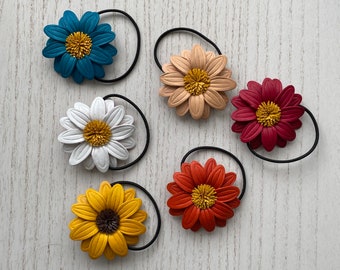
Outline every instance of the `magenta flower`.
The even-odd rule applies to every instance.
[[[240,138],[242,142],[249,143],[252,149],[257,148],[262,145],[267,151],[271,151],[276,145],[280,147],[285,147],[288,141],[294,140],[296,136],[295,130],[301,127],[302,123],[299,119],[304,113],[305,109],[300,104],[302,99],[301,95],[295,93],[294,86],[289,85],[282,90],[282,84],[280,80],[276,79],[264,78],[262,85],[254,81],[249,81],[247,85],[248,89],[244,89],[240,91],[239,96],[232,98],[232,104],[238,109],[233,112],[231,117],[235,122],[232,126],[232,132],[241,133]]]

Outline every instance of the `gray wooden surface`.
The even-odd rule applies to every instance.
[[[338,0],[320,1],[316,0],[272,1],[193,1],[187,0],[165,1],[96,0],[92,1],[0,0],[0,142],[1,146],[0,165],[0,269],[253,269],[340,269],[340,214],[339,147],[340,53],[339,47],[340,31],[340,4]],[[230,99],[251,80],[262,81],[264,77],[280,78],[284,85],[293,84],[303,96],[303,104],[313,111],[320,125],[320,144],[313,154],[302,161],[288,165],[269,164],[254,157],[230,130],[231,124],[230,115],[233,109],[230,103],[224,112],[214,112],[208,121],[194,121],[188,117],[180,118],[166,106],[166,100],[158,96],[160,72],[153,61],[153,46],[159,35],[166,30],[178,26],[192,27],[209,36],[229,58],[228,64],[238,85],[236,89],[227,93]],[[96,82],[86,82],[79,86],[72,81],[63,79],[53,71],[52,60],[44,58],[41,53],[47,39],[43,32],[44,25],[57,23],[65,9],[70,9],[79,15],[88,10],[97,11],[107,8],[117,8],[127,11],[138,22],[142,35],[141,54],[137,66],[130,76],[115,85],[106,85]],[[103,258],[92,262],[79,248],[79,243],[70,240],[67,224],[73,217],[70,208],[77,195],[90,187],[97,188],[103,179],[136,181],[147,188],[155,197],[161,210],[163,223],[159,239],[153,246],[142,252],[130,252],[127,257],[108,262]],[[111,93],[123,94],[135,101],[145,113],[151,128],[151,144],[145,158],[134,167],[122,172],[110,172],[103,174],[97,171],[88,172],[81,167],[73,167],[68,164],[68,156],[56,138],[62,129],[58,121],[75,102],[80,101],[89,104],[97,96],[103,96]],[[213,233],[184,231],[179,220],[170,216],[166,204],[169,195],[165,187],[179,167],[181,157],[190,149],[199,145],[214,145],[230,150],[243,161],[248,177],[248,188],[240,206],[225,228],[217,228]],[[117,35],[115,43],[119,51],[114,67],[109,71],[116,75],[123,73],[131,61],[136,42],[135,33],[130,23],[121,16],[105,19],[112,24]],[[195,42],[211,50],[204,41],[187,34],[175,34],[162,41],[159,54],[160,62],[167,62],[171,54],[177,54],[184,49],[190,49]],[[311,145],[314,138],[312,125],[308,117],[303,116],[304,126],[297,134],[297,139],[281,152],[274,151],[273,155],[286,157],[303,152]],[[194,157],[202,161],[213,155],[230,170],[240,173],[237,165],[227,158],[213,152],[207,152]],[[150,218],[147,223],[150,235],[156,224],[150,209]],[[143,129],[139,133],[138,144],[143,144]]]

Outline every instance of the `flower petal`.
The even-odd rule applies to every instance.
[[[70,155],[69,161],[70,165],[76,165],[82,162],[83,161],[90,155],[92,148],[88,143],[83,143],[79,145],[72,151],[71,157]]]
[[[58,140],[62,143],[71,144],[79,143],[84,141],[83,132],[78,129],[72,129],[64,131],[58,136]]]
[[[109,158],[109,167],[114,168],[116,168],[118,166],[118,162],[117,158],[114,157],[110,155]]]
[[[54,58],[61,55],[66,52],[65,44],[58,42],[53,42],[45,47],[42,52],[43,56],[47,58]]]
[[[111,191],[108,197],[107,198],[106,204],[108,208],[113,210],[113,211],[117,212],[121,204],[123,203],[124,199],[124,190],[121,184],[115,184],[111,189]]]
[[[191,177],[184,173],[176,172],[175,172],[173,176],[173,178],[177,185],[182,188],[185,192],[191,193],[195,186],[194,180]],[[198,175],[197,177],[199,177]]]
[[[71,209],[73,213],[84,220],[89,221],[95,221],[97,217],[98,214],[89,204],[85,203],[75,203],[77,204],[73,204]]]
[[[185,58],[181,56],[171,56],[170,59],[170,61],[174,67],[184,75],[186,75],[191,68],[190,66],[190,62]]]
[[[77,217],[75,218],[70,222],[68,226],[70,230],[72,230],[76,227],[83,223],[85,220],[84,220],[80,218]]]
[[[171,182],[167,184],[167,189],[170,193],[174,195],[175,194],[180,192],[184,192],[183,191],[175,182]]]
[[[91,156],[88,156],[82,163],[85,168],[85,169],[90,170],[94,169],[95,165],[93,160]]]
[[[114,140],[119,141],[127,138],[130,137],[135,130],[135,128],[133,125],[129,125],[125,124],[123,125],[117,126],[112,128],[111,131],[112,131],[112,135],[111,139]]]
[[[223,220],[221,219],[215,218],[216,226],[221,227],[225,227],[227,222],[224,218]]]
[[[237,177],[236,173],[232,172],[229,172],[225,174],[225,185],[231,186],[232,185],[235,183]]]
[[[108,242],[110,247],[113,251],[115,253],[120,256],[126,256],[128,252],[128,247],[125,239],[122,233],[118,230],[115,233],[108,236]]]
[[[277,80],[271,80],[273,79],[265,78],[262,84],[262,101],[266,102],[269,101],[274,101],[278,95],[279,95],[282,90],[282,85],[280,81],[276,79]]]
[[[127,149],[131,149],[135,147],[136,145],[136,141],[132,138],[131,137],[129,138],[124,139],[118,142],[125,147]]]
[[[296,136],[295,130],[293,128],[290,124],[282,121],[280,121],[276,126],[275,124],[275,128],[277,132],[277,133],[282,139],[290,141],[294,140]]]
[[[247,126],[248,122],[235,122],[234,124],[233,122],[232,128],[231,126],[232,131],[237,133],[241,133],[246,126]]]
[[[226,204],[219,201],[215,201],[217,202],[211,207],[211,209],[213,213],[216,218],[224,220],[222,219],[228,219],[234,216],[234,213],[231,207]]]
[[[174,72],[178,72],[178,71],[172,64],[168,63],[164,64],[162,66],[162,71],[165,73]]]
[[[95,78],[102,78],[106,75],[105,74],[104,68],[100,65],[94,62],[92,64],[94,70],[94,74]]]
[[[176,107],[180,105],[186,101],[191,95],[190,93],[186,91],[183,87],[178,87],[169,98],[168,101],[168,106],[171,107]]]
[[[108,181],[105,181],[101,182],[99,189],[99,192],[105,197],[103,198],[107,198],[110,192],[111,188],[111,186],[109,182]]]
[[[130,219],[141,222],[144,222],[147,218],[147,214],[144,210],[140,210],[138,211],[130,217]]]
[[[212,78],[215,76],[217,76],[225,67],[227,63],[227,57],[224,55],[219,55],[208,61],[206,66],[205,69],[207,72],[209,77]]]
[[[225,186],[216,189],[216,193],[218,201],[225,203],[233,200],[237,198],[240,193],[240,189],[238,187],[234,186]]]
[[[137,236],[142,234],[145,233],[146,229],[146,227],[140,222],[135,220],[129,219],[123,219],[125,220],[121,220],[120,223],[119,230],[124,234],[132,236]]]
[[[90,114],[91,120],[103,120],[105,116],[105,101],[100,97],[96,97],[93,101],[90,108]]]
[[[224,166],[220,165],[216,165],[209,175],[208,176],[206,180],[206,183],[211,186],[212,186],[216,189],[222,186],[225,176],[225,170]]]
[[[110,99],[105,99],[107,100],[104,100],[106,108],[106,114],[114,108],[115,106],[114,100]]]
[[[89,106],[81,102],[76,102],[74,105],[74,107],[75,109],[80,111],[85,114],[89,117],[89,114],[90,110]]]
[[[237,208],[240,204],[240,200],[237,198],[227,203],[227,205],[228,205],[232,208]]]
[[[92,238],[87,238],[89,239],[82,240],[81,245],[81,250],[85,252],[86,252],[90,249],[89,248],[91,241]]]
[[[163,86],[159,89],[159,95],[165,97],[170,97],[174,92],[177,88],[178,87],[173,87],[165,85]]]
[[[278,135],[277,142],[277,146],[282,147],[282,148],[286,146],[287,144],[287,140],[285,140]]]
[[[82,17],[80,20],[80,30],[87,34],[89,34],[94,31],[99,21],[99,15],[97,12],[93,12],[87,11]]]
[[[290,121],[290,126],[291,124],[292,128],[297,129],[299,129],[302,125],[301,119],[300,121],[298,118],[298,120],[291,122]]]
[[[185,229],[189,229],[194,226],[194,225],[197,221],[199,218],[200,213],[200,209],[196,207],[193,205],[189,206],[191,207],[186,208],[186,209],[183,214],[182,223],[183,228]]]
[[[92,158],[95,165],[97,169],[101,172],[105,173],[109,168],[109,155],[108,150],[104,147],[93,147],[92,150]]]
[[[290,107],[285,107],[281,109],[281,114],[280,123],[281,121],[286,122],[292,122],[297,120],[303,115],[305,111],[303,107],[301,106],[288,106]]]
[[[107,32],[98,31],[91,33],[92,43],[95,46],[101,46],[111,42],[115,37],[115,33],[111,32]]]
[[[272,151],[276,144],[277,140],[277,135],[276,128],[274,127],[264,127],[261,134],[261,139],[263,147],[267,150],[265,151]]]
[[[260,105],[262,101],[261,99],[261,95],[257,92],[249,90],[241,90],[239,93],[240,98],[244,101],[248,103],[253,109],[257,109],[259,105]]]
[[[71,33],[78,31],[80,26],[79,21],[76,15],[70,10],[66,10],[63,15],[63,24],[67,30]]]
[[[61,117],[59,121],[62,127],[64,127],[66,129],[78,129],[71,121],[68,117]]]
[[[209,158],[206,162],[204,166],[204,168],[207,176],[208,175],[209,175],[212,171],[217,165],[216,160],[213,158]]]
[[[95,222],[91,221],[84,221],[84,222],[72,230],[70,234],[70,238],[73,240],[84,240],[89,238],[98,233],[98,229]]]
[[[281,109],[289,105],[292,100],[294,96],[294,90],[295,92],[294,86],[290,85],[286,87],[285,87],[280,94],[276,97],[275,101],[276,105],[277,103]]]
[[[247,88],[252,91],[257,91],[259,94],[262,93],[262,85],[255,81],[249,81],[247,84]]]
[[[252,121],[254,122],[250,122],[243,130],[241,134],[240,139],[243,142],[249,142],[256,138],[262,131],[263,130],[263,126],[256,121]]]
[[[93,259],[96,259],[100,257],[103,253],[106,247],[108,240],[108,235],[103,233],[98,233],[92,237],[88,252],[90,257]]]
[[[105,257],[109,260],[113,260],[115,258],[115,254],[112,249],[111,249],[109,245],[106,245],[104,252]]]
[[[174,209],[182,209],[188,207],[193,204],[192,203],[191,196],[188,194],[183,192],[181,193],[177,193],[170,197],[167,202],[168,207]]]
[[[106,208],[106,203],[105,199],[102,194],[95,190],[91,188],[86,191],[86,197],[88,202],[94,210],[95,209],[98,213],[100,212]]]
[[[120,218],[121,221],[128,218],[134,214],[138,211],[142,204],[142,200],[138,198],[134,198],[134,199],[129,200],[121,204],[117,210],[117,213]]]
[[[129,201],[127,200],[131,200],[135,198],[136,192],[133,188],[128,188],[130,189],[126,189],[124,192],[124,202]]]
[[[234,89],[236,86],[236,82],[229,78],[224,77],[220,76],[216,76],[212,78],[211,79],[209,89],[217,91],[228,91]]]
[[[70,56],[70,54],[66,53],[62,55],[60,62],[61,73],[62,77],[66,78],[70,76],[72,73],[75,67],[77,60],[75,57]]]
[[[72,77],[75,82],[79,84],[80,84],[84,81],[85,77],[76,69],[74,69],[72,73]]]
[[[56,40],[57,41],[61,41],[59,42],[65,43],[66,39],[70,33],[65,29],[64,28],[57,25],[48,25],[44,27],[44,31],[46,35],[52,39]]]
[[[194,181],[194,185],[197,186],[206,182],[206,179],[207,175],[206,175],[204,167],[198,162],[196,161],[192,161],[190,164],[191,173],[193,181]]]
[[[94,69],[91,61],[89,57],[87,56],[86,56],[81,59],[78,59],[76,65],[77,70],[86,78],[90,80],[94,79]]]
[[[204,110],[202,115],[202,119],[208,119],[210,115],[210,111],[211,111],[210,107],[205,101],[204,106]]]
[[[125,239],[127,243],[127,245],[136,245],[139,241],[139,237],[137,236],[124,235]]]
[[[204,69],[206,65],[206,56],[205,52],[201,46],[199,45],[194,45],[191,51],[191,68],[198,68],[204,70]]]
[[[123,125],[132,125],[134,121],[134,120],[133,116],[129,115],[125,115],[122,120],[120,124]]]
[[[203,95],[200,95],[196,96],[191,96],[189,99],[189,110],[191,115],[193,119],[197,119],[196,120],[201,118],[204,112],[204,99]]]
[[[296,106],[300,105],[300,104],[302,100],[302,96],[299,94],[294,94],[293,98],[290,103],[289,105],[292,106]]]
[[[248,104],[244,101],[238,96],[236,96],[232,98],[231,102],[235,107],[239,109],[241,108],[248,107]]]
[[[200,211],[199,220],[202,226],[209,232],[213,231],[215,228],[216,224],[215,222],[215,218],[212,210],[208,208],[209,209],[202,210]]]
[[[218,109],[216,110],[221,110],[225,109],[226,105],[227,105],[226,103],[219,93],[213,90],[209,89],[203,94],[203,95],[206,102],[213,108]]]
[[[185,162],[181,164],[181,172],[185,174],[189,177],[192,178],[191,172],[191,168],[190,164],[191,163]]]
[[[122,120],[125,114],[125,109],[122,105],[118,105],[106,113],[106,114],[103,120],[104,121],[108,124],[111,128],[119,124]]]
[[[72,108],[71,108],[67,110],[67,115],[70,120],[79,128],[82,130],[84,129],[86,125],[90,122],[90,120],[88,116],[82,112],[76,109]]]
[[[88,57],[90,60],[98,64],[103,65],[108,65],[113,63],[112,55],[110,53],[99,47],[93,47],[89,56]]]
[[[182,216],[185,210],[185,208],[181,209],[176,209],[170,208],[169,210],[169,214],[173,216]]]
[[[253,109],[248,107],[246,107],[238,109],[232,113],[231,117],[234,121],[238,121],[245,122],[255,120],[257,119],[256,114],[256,113]]]
[[[181,73],[177,72],[169,72],[162,74],[160,77],[161,82],[166,85],[171,86],[183,87],[184,85],[183,75]]]
[[[176,114],[179,116],[184,116],[189,110],[189,103],[187,99],[186,101],[181,104],[177,106],[176,107]]]

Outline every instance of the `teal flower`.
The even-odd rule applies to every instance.
[[[117,53],[116,48],[109,43],[115,38],[115,33],[111,31],[111,27],[108,23],[98,24],[100,18],[98,12],[86,12],[79,21],[77,17],[71,10],[66,10],[58,25],[49,25],[45,26],[44,31],[49,38],[42,52],[43,56],[50,58],[55,58],[54,63],[54,67],[55,71],[65,78],[72,77],[76,83],[81,83],[85,78],[91,80],[95,78],[102,78],[106,75],[102,66],[112,64],[113,58]]]

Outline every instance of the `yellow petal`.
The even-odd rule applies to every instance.
[[[178,86],[176,87],[184,86],[184,83],[183,76],[180,72],[176,71],[178,72],[170,72],[162,74],[160,77],[161,82],[165,84],[165,85],[172,86]]]
[[[109,245],[106,245],[106,247],[104,251],[104,254],[107,259],[112,260],[115,258],[115,254],[112,249],[111,249]]]
[[[198,68],[204,70],[204,69],[206,65],[206,56],[205,52],[201,46],[199,45],[194,45],[194,46],[191,51],[191,68]]]
[[[120,205],[120,206],[117,211],[117,213],[121,220],[127,218],[128,218],[134,214],[138,211],[142,204],[142,200],[140,198],[137,198],[127,201]]]
[[[109,182],[107,181],[103,181],[100,185],[99,192],[104,196],[102,197],[107,198],[110,191],[111,190],[111,186]]]
[[[87,238],[89,239],[86,239],[81,242],[81,250],[85,252],[86,252],[90,249],[89,248],[91,241],[92,238]]]
[[[106,202],[102,194],[97,191],[93,189],[88,189],[86,192],[86,196],[89,203],[92,207],[94,209],[99,213],[103,210],[106,209]]]
[[[224,55],[219,55],[208,61],[205,69],[207,72],[209,77],[212,78],[215,76],[216,76],[223,70],[224,70],[227,63],[227,57]]]
[[[126,241],[122,233],[119,230],[115,232],[115,233],[108,236],[108,242],[110,247],[116,255],[123,256],[127,255],[128,251],[128,249]]]
[[[171,62],[176,68],[178,70],[184,75],[186,75],[190,69],[190,62],[185,58],[181,56],[172,56],[170,59]]]
[[[97,217],[97,213],[89,204],[79,203],[75,203],[77,204],[73,204],[71,209],[74,214],[81,218],[85,220],[91,221],[95,221]]]
[[[113,210],[116,212],[120,205],[123,203],[124,199],[124,190],[121,184],[116,184],[111,188],[111,192],[107,200],[107,206],[108,208]]]
[[[135,193],[136,193],[134,189],[132,188],[125,190],[124,195],[124,202],[130,200],[131,200],[135,198]]]
[[[139,241],[139,237],[137,236],[132,236],[126,235],[124,236],[128,245],[136,245]]]
[[[120,230],[123,234],[128,235],[136,236],[145,233],[146,229],[146,228],[142,223],[135,220],[129,219],[124,219],[120,221],[119,232]]]
[[[172,95],[177,88],[177,87],[166,86],[166,85],[162,87],[161,87],[159,91],[159,95],[164,97],[168,97]]]
[[[164,73],[171,72],[177,72],[177,70],[172,64],[166,63],[168,64],[163,64],[162,66],[162,70]]]
[[[176,107],[176,111],[177,115],[182,116],[184,116],[189,110],[189,103],[187,99],[186,101]]]
[[[108,240],[108,235],[101,233],[99,233],[92,237],[90,245],[88,251],[89,255],[92,259],[96,259],[100,257],[103,253],[106,247]]]
[[[229,78],[220,76],[214,76],[216,77],[212,77],[211,80],[210,84],[209,89],[216,91],[226,91],[234,89],[236,86],[236,82]]]
[[[204,110],[204,99],[203,95],[199,95],[197,96],[191,96],[189,100],[189,109],[191,116],[195,119],[199,119],[202,117]]]
[[[143,210],[140,210],[138,211],[129,218],[140,222],[144,222],[147,218],[147,212]]]
[[[78,218],[73,219],[69,224],[69,229],[72,230],[79,225],[85,221],[85,220],[82,219],[77,217]]]
[[[187,100],[188,100],[191,95],[190,93],[186,91],[183,87],[179,87],[178,89],[174,91],[172,95],[169,97],[168,102],[168,106],[171,107],[176,107],[180,105],[186,101]]]
[[[219,93],[215,91],[211,90],[208,89],[203,95],[205,100],[208,104],[209,105],[214,108],[219,110],[223,110],[226,106],[226,102],[225,101]]]
[[[78,194],[77,201],[79,203],[86,203],[87,205],[88,202],[85,194],[80,194],[79,196]]]
[[[73,229],[70,234],[70,238],[73,240],[84,240],[89,238],[96,234],[98,231],[98,229],[95,222],[88,221],[84,221],[84,222]]]
[[[204,111],[202,117],[202,119],[208,119],[210,115],[210,107],[206,102],[204,105]]]

